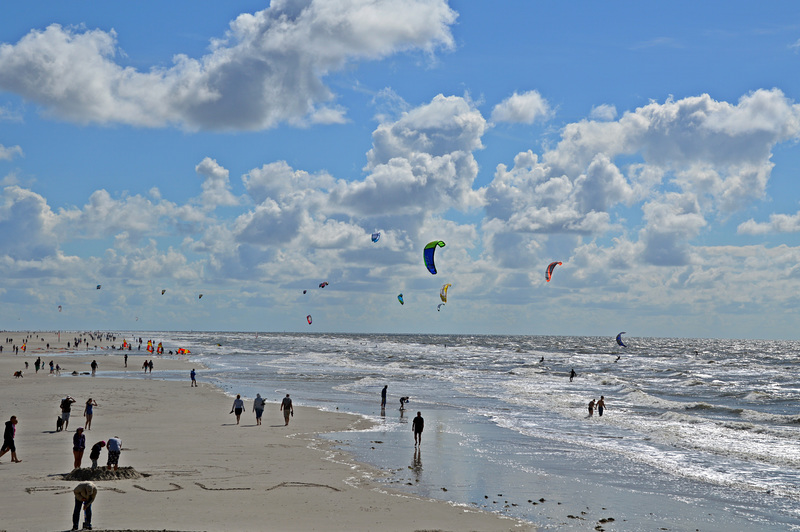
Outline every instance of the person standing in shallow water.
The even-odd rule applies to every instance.
[[[385,409],[387,399],[387,395],[388,385],[385,385],[382,390],[381,395],[381,409]]]
[[[570,374],[569,381],[572,382],[573,382],[574,377],[576,376],[576,371],[575,373],[574,368],[572,368]]]
[[[414,433],[415,443],[415,447],[421,445],[421,436],[424,429],[424,420],[421,415],[421,412],[417,412],[417,416],[413,419],[412,424],[412,430]]]
[[[598,411],[598,415],[602,418],[605,407],[604,396],[601,395],[601,399],[597,402],[596,406]]]
[[[594,409],[595,407],[595,400],[593,399],[591,399],[588,405],[589,418],[593,416]]]

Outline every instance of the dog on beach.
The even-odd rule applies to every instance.
[[[56,431],[56,432],[64,430],[63,429],[63,427],[64,421],[61,416],[57,416]]]
[[[14,372],[14,377],[17,378],[23,378],[23,373],[21,370],[19,371]]]

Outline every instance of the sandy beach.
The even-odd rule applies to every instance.
[[[83,406],[90,396],[97,402],[91,428],[86,433],[87,450],[81,466],[90,467],[89,446],[117,435],[123,444],[119,467],[131,467],[141,478],[97,481],[99,492],[93,507],[93,530],[247,531],[252,530],[441,530],[510,531],[533,530],[532,526],[489,513],[391,492],[371,480],[382,473],[352,460],[316,436],[320,433],[347,430],[368,423],[358,417],[296,406],[289,427],[285,426],[276,398],[269,397],[261,427],[256,425],[250,399],[238,427],[231,411],[232,399],[204,382],[199,368],[199,387],[190,387],[190,362],[157,357],[152,376],[142,374],[142,363],[151,356],[144,349],[129,351],[128,368],[124,367],[123,352],[99,349],[96,353],[69,354],[65,342],[77,334],[34,333],[25,353],[13,354],[11,347],[29,333],[12,332],[1,335],[13,338],[0,355],[0,422],[15,414],[19,420],[15,440],[20,463],[12,463],[9,453],[0,458],[0,495],[2,502],[0,530],[19,531],[70,530],[75,482],[61,478],[73,470],[72,439],[76,428],[84,425]],[[60,400],[69,394],[76,399],[67,431],[55,432]],[[185,381],[159,381],[158,371],[185,371]],[[60,375],[51,374],[47,365],[51,358],[62,367]],[[33,361],[40,356],[46,366],[36,374]],[[96,376],[90,376],[92,360],[99,364]],[[99,462],[105,465],[107,454],[104,449]],[[105,371],[122,378],[103,377]],[[99,346],[109,347],[112,342],[102,341]],[[21,369],[23,378],[12,376]]]

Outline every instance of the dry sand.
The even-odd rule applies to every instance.
[[[324,531],[347,530],[413,531],[420,530],[531,531],[533,526],[489,513],[392,492],[371,480],[382,473],[368,466],[355,463],[315,434],[356,428],[367,423],[359,417],[298,406],[287,428],[277,403],[267,403],[262,426],[256,426],[250,400],[238,426],[229,411],[233,400],[200,379],[200,387],[190,388],[188,361],[157,358],[152,379],[140,372],[145,352],[130,351],[127,371],[120,352],[100,351],[88,355],[50,354],[43,349],[48,341],[53,351],[62,350],[75,334],[62,335],[60,344],[54,334],[37,333],[45,338],[28,341],[28,351],[15,356],[7,343],[0,358],[0,422],[17,415],[16,446],[21,463],[11,463],[9,453],[0,458],[0,531],[53,531],[70,529],[75,481],[67,481],[61,476],[72,472],[72,437],[76,428],[84,425],[83,405],[90,396],[97,401],[91,430],[85,432],[87,448],[82,466],[90,467],[89,446],[116,435],[124,442],[119,467],[144,475],[140,478],[96,481],[99,491],[93,507],[94,530],[245,531]],[[67,432],[55,432],[60,400],[68,394],[76,398]],[[59,376],[51,375],[47,367],[35,374],[33,363],[39,355],[47,363],[51,358],[65,368]],[[158,370],[185,370],[186,381],[158,381]],[[100,364],[96,377],[86,375],[94,358]],[[11,336],[18,345],[24,333],[0,333],[0,340]],[[103,372],[128,372],[124,378],[103,378]],[[24,370],[24,378],[13,378],[16,370]],[[105,464],[107,454],[104,449],[99,463]]]

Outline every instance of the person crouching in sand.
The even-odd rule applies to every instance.
[[[92,529],[91,521],[92,515],[92,504],[95,499],[97,492],[97,488],[95,484],[89,481],[85,481],[78,484],[73,491],[75,498],[75,502],[72,520],[73,520],[72,530],[78,530],[81,507],[84,509],[84,520],[83,529],[88,530]]]
[[[107,466],[107,470],[111,470],[112,466],[113,466],[115,473],[118,469],[118,463],[122,448],[122,444],[121,440],[118,436],[114,436],[108,440],[107,445],[108,453]]]

